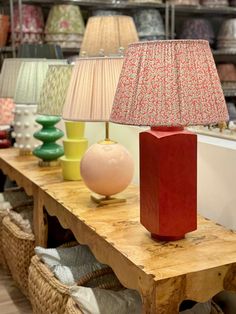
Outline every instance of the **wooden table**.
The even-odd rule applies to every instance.
[[[45,244],[47,235],[43,221],[43,207],[45,206],[50,215],[55,215],[64,227],[70,228],[79,242],[88,245],[99,261],[111,266],[121,282],[127,287],[139,291],[143,300],[144,313],[174,314],[178,312],[179,304],[185,299],[189,299],[204,302],[223,289],[236,290],[236,234],[206,219],[199,217],[198,222],[198,230],[187,235],[186,239],[174,242],[157,242],[151,239],[149,234],[139,222],[139,198],[138,188],[134,186],[130,187],[121,195],[127,198],[127,202],[123,204],[98,207],[90,201],[90,193],[82,182],[76,182],[62,181],[60,169],[54,168],[41,169],[37,167],[37,163],[35,157],[19,157],[14,149],[0,150],[0,168],[8,175],[27,190],[32,191],[35,198],[35,204],[34,209],[37,244]]]

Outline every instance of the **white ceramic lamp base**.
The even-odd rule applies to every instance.
[[[20,155],[29,154],[31,154],[32,150],[39,145],[40,145],[40,141],[39,141],[33,137],[34,132],[36,132],[40,127],[38,123],[37,124],[35,120],[37,116],[36,114],[37,110],[37,105],[28,105],[16,104],[14,111],[15,116],[13,124],[14,128],[14,133],[13,131],[11,136],[15,138],[15,142],[14,146],[20,149]]]

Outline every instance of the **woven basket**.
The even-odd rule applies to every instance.
[[[38,314],[64,314],[67,306],[68,299],[70,298],[69,291],[69,286],[65,285],[58,280],[47,266],[40,260],[38,256],[34,256],[31,261],[29,269],[28,286],[29,284],[29,295],[31,303],[33,309],[33,313]],[[103,269],[93,272],[83,277],[78,283],[80,285],[86,285],[89,281],[101,276],[111,273],[113,271],[108,267]],[[100,285],[99,287],[106,289],[113,288],[115,283],[111,282],[111,283]],[[81,313],[79,310],[75,313]]]
[[[3,250],[2,232],[2,222],[3,218],[7,215],[7,212],[3,211],[5,212],[0,212],[0,264],[2,268],[8,271],[9,271],[9,267],[8,267],[7,263]]]
[[[2,225],[2,237],[3,249],[4,255],[13,278],[23,294],[28,297],[28,272],[31,259],[34,254],[35,240],[34,235],[23,232],[17,225],[12,222],[8,216],[3,218]]]
[[[82,313],[76,304],[74,300],[70,297],[68,300],[65,311],[65,314],[80,314]]]

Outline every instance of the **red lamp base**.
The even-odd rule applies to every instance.
[[[197,136],[194,134],[181,128],[174,127],[172,128],[153,128],[148,131],[140,133],[140,213],[141,223],[150,231],[153,238],[163,241],[174,241],[184,238],[186,233],[196,230],[197,226]]]

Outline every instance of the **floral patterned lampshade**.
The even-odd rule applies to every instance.
[[[73,67],[72,65],[50,65],[46,75],[42,88],[41,92],[38,106],[37,111],[39,114],[52,115],[62,115],[62,111],[65,101],[65,99],[71,76]]]
[[[182,30],[179,36],[179,38],[184,39],[201,39],[208,40],[210,44],[213,44],[214,40],[214,32],[212,26],[208,20],[207,19],[197,18],[191,18],[186,20],[185,20],[182,26]]]
[[[165,35],[164,24],[161,16],[159,11],[155,9],[144,9],[140,10],[136,10],[134,14],[134,19],[137,29],[140,40],[152,38],[153,39],[164,39]]]
[[[12,99],[13,98],[0,98],[0,125],[10,125],[14,119],[13,111],[15,107],[15,105]]]
[[[49,13],[45,28],[45,33],[48,34],[59,34],[57,33],[66,34],[72,34],[70,33],[78,34],[82,35],[84,32],[84,24],[82,16],[79,7],[75,5],[54,5],[51,9]]]
[[[22,38],[20,37],[21,27],[20,14],[18,6],[14,6],[14,34],[16,43],[22,44],[23,43],[33,43],[35,42],[42,43],[42,36],[44,28],[44,22],[42,8],[38,6],[25,4],[22,4],[21,10],[22,18]]]
[[[232,81],[236,82],[236,66],[233,64],[220,64],[216,66],[218,67],[217,68],[219,76],[221,82]]]
[[[219,49],[224,50],[235,52],[236,50],[236,18],[231,18],[233,19],[228,19],[223,22],[220,28],[217,39],[217,45]]]
[[[60,5],[54,5],[51,9],[46,23],[45,30],[45,38],[46,42],[52,44],[54,43],[60,45],[61,47],[74,48],[79,48],[81,44],[84,31],[84,23],[82,15],[80,9],[77,5],[69,5],[64,4]]]
[[[90,121],[108,121],[110,116],[111,109],[117,84],[123,63],[123,58],[102,57],[100,58],[81,58],[77,59],[72,72],[72,75],[67,94],[64,108],[63,109],[63,118],[67,120]]]
[[[43,82],[50,64],[66,64],[66,60],[46,60],[40,59],[37,61],[24,61],[21,65],[18,76],[16,86],[15,94],[14,99],[15,103],[20,104],[27,104],[31,105],[34,104],[38,104],[38,103]]]
[[[99,56],[101,51],[102,50],[106,56],[114,54],[118,54],[120,48],[128,49],[128,44],[138,41],[138,36],[136,28],[132,17],[126,16],[95,16],[89,18],[86,28],[80,51],[80,55],[86,54],[86,56]]]
[[[203,40],[165,40],[131,44],[127,51],[115,97],[111,117],[111,121],[118,123],[134,125],[155,126],[183,126],[215,123],[228,120],[228,114],[224,96],[212,54],[208,42]]]

